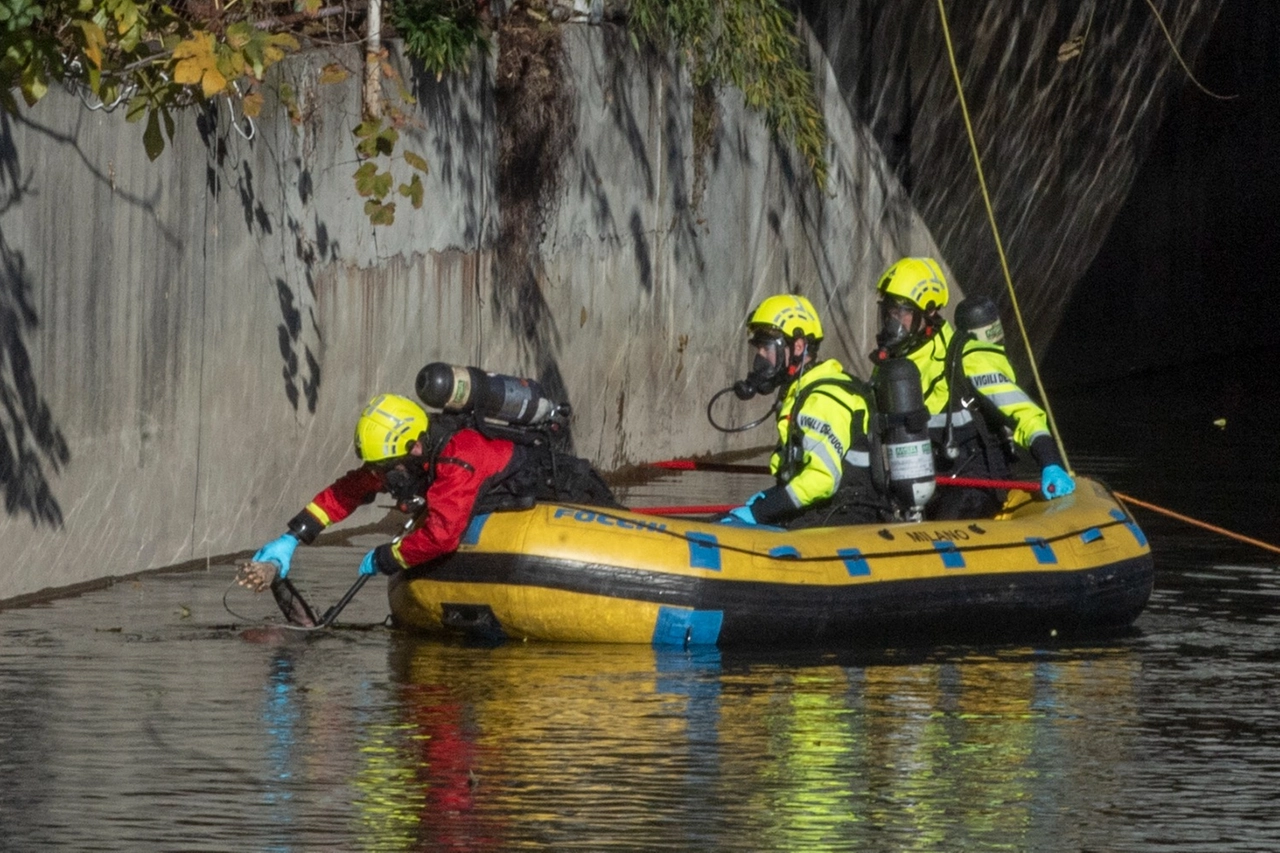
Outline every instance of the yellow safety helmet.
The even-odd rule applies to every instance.
[[[804,337],[815,343],[820,342],[823,337],[822,326],[817,312],[811,302],[804,296],[782,294],[768,297],[749,314],[746,324],[749,329],[764,327],[778,330],[789,339]]]
[[[403,396],[392,394],[383,394],[373,398],[362,412],[355,429],[354,445],[357,456],[364,462],[380,462],[407,455],[414,444],[428,427],[429,419],[425,411],[413,401]]]
[[[939,264],[933,258],[919,257],[907,257],[901,259],[889,267],[878,280],[877,291],[883,296],[890,296],[906,300],[921,310],[926,312],[945,307],[948,301],[948,286]]]

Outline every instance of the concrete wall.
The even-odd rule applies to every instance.
[[[937,251],[863,127],[853,124],[825,63],[818,62],[831,136],[832,179],[825,193],[816,191],[801,166],[728,91],[717,102],[718,126],[705,160],[693,151],[689,84],[659,59],[636,54],[620,32],[606,26],[563,29],[576,133],[565,151],[526,283],[513,290],[495,176],[498,138],[492,58],[467,77],[442,81],[403,67],[417,101],[402,143],[428,159],[427,202],[417,213],[402,201],[394,226],[372,228],[350,178],[357,165],[349,133],[359,120],[358,83],[320,84],[320,69],[335,61],[359,68],[355,53],[311,54],[278,67],[251,139],[223,108],[180,117],[169,149],[153,164],[143,154],[140,128],[57,91],[18,118],[0,117],[0,484],[0,600],[254,547],[275,534],[311,495],[352,463],[349,435],[361,405],[377,391],[408,392],[421,365],[439,359],[537,377],[570,398],[577,449],[605,469],[658,458],[739,448],[768,441],[757,433],[731,439],[711,430],[703,414],[706,400],[745,367],[740,324],[751,305],[769,293],[794,289],[816,300],[829,331],[825,351],[861,371],[870,342],[870,281],[898,253]],[[297,93],[302,121],[296,125],[272,94],[286,81]]]

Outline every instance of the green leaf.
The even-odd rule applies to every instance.
[[[371,162],[366,162],[359,167],[353,175],[357,191],[361,197],[368,197],[374,193],[374,182],[377,175],[377,168],[375,164]]]
[[[407,150],[404,153],[404,158],[413,168],[425,174],[429,172],[429,168],[426,160],[415,152]]]
[[[390,155],[393,151],[398,140],[399,133],[392,127],[388,127],[378,134],[375,140],[375,144],[378,154]]]
[[[165,145],[164,139],[160,129],[158,110],[152,110],[148,115],[146,127],[143,136],[144,149],[149,159],[153,161],[163,152]]]
[[[43,74],[37,70],[36,63],[32,61],[23,71],[21,77],[21,91],[28,106],[34,106],[48,92],[48,83]]]
[[[360,140],[355,146],[358,154],[365,158],[371,158],[377,156],[379,152],[379,141],[381,137],[382,124],[380,119],[370,119],[360,124],[353,130],[353,134]]]
[[[419,176],[420,175],[414,174],[409,183],[400,185],[399,192],[402,196],[409,198],[414,209],[420,209],[422,205],[424,192],[424,188]]]
[[[395,203],[388,203],[384,204],[373,200],[369,200],[365,204],[364,210],[373,225],[390,225],[394,223],[395,207]]]
[[[121,0],[115,4],[114,15],[117,24],[118,32],[123,36],[132,31],[140,30],[139,24],[140,18],[139,11],[136,4],[130,0]]]
[[[147,97],[140,95],[136,95],[127,102],[126,111],[126,121],[131,122],[137,122],[145,116],[148,105]]]
[[[374,163],[368,162],[360,166],[353,175],[357,191],[362,197],[371,197],[378,200],[383,199],[390,192],[392,185],[392,176],[390,172],[379,172]]]
[[[227,27],[225,33],[226,43],[235,50],[242,50],[248,45],[255,41],[255,36],[259,31],[246,21],[239,21]]]

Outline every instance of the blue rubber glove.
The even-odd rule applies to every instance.
[[[291,533],[286,533],[263,546],[253,555],[253,562],[273,562],[279,567],[278,578],[286,578],[290,569],[292,557],[300,541]]]
[[[368,552],[363,559],[359,568],[359,575],[364,576],[371,576],[380,573],[391,576],[400,570],[400,566],[393,554],[390,545],[383,545]]]
[[[719,523],[730,524],[743,524],[753,526],[759,524],[748,505],[731,508],[725,518],[721,519]]]
[[[1059,498],[1071,494],[1075,488],[1075,482],[1068,473],[1058,465],[1050,464],[1043,469],[1042,474],[1041,492],[1049,499]]]

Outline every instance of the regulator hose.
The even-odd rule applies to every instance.
[[[760,418],[745,425],[736,427],[726,427],[717,422],[712,411],[716,402],[726,394],[733,393],[741,399],[741,395],[737,394],[734,385],[723,389],[715,394],[707,404],[706,414],[709,422],[716,430],[726,433],[736,433],[748,431],[760,425],[770,418],[778,409],[779,403],[776,397],[770,408]]]

